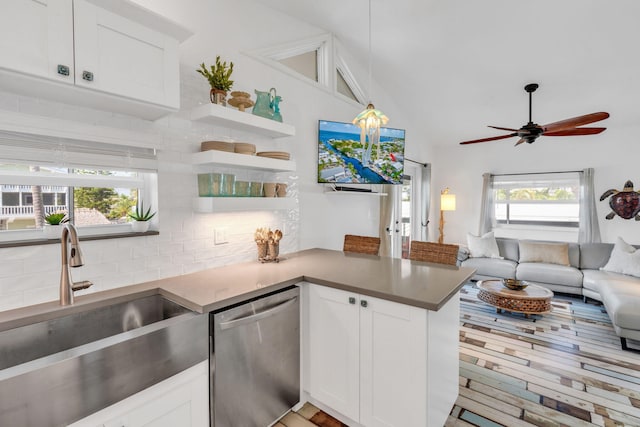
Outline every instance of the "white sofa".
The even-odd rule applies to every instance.
[[[611,319],[616,332],[621,339],[622,348],[628,350],[626,338],[640,341],[640,277],[600,270],[609,261],[614,245],[610,243],[568,244],[568,253],[569,265],[540,262],[520,262],[520,241],[516,239],[496,238],[501,258],[477,258],[469,257],[469,251],[462,251],[461,265],[477,269],[472,281],[494,278],[513,278],[523,280],[546,287],[556,292],[579,295],[597,300],[603,303]],[[539,242],[544,244],[552,242]]]

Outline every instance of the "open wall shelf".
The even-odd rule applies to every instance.
[[[243,131],[247,131],[273,138],[278,138],[291,136],[295,136],[295,127],[290,125],[254,115],[247,111],[243,112],[228,107],[224,107],[216,104],[211,103],[198,106],[191,110],[190,116],[191,120],[198,121],[221,126]]]
[[[283,210],[295,208],[296,204],[296,199],[289,197],[204,197],[198,197],[194,199],[193,205],[194,211],[203,213],[241,211],[258,210]]]
[[[197,165],[216,165],[242,167],[248,169],[279,172],[282,171],[296,171],[296,162],[292,160],[282,160],[252,155],[241,154],[215,150],[206,150],[208,151],[197,152],[192,155],[192,164]]]

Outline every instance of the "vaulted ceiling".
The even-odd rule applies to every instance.
[[[640,40],[640,3],[636,0],[539,0],[534,2],[522,0],[372,0],[373,76],[424,131],[431,144],[455,144],[462,140],[502,134],[486,125],[521,127],[528,119],[528,98],[522,87],[531,81],[541,84],[534,96],[533,121],[542,124],[597,111],[608,111],[612,115],[602,126],[634,126],[640,122],[640,57],[637,53]],[[255,0],[333,33],[366,67],[367,59],[367,0]],[[510,144],[503,140],[490,144]]]

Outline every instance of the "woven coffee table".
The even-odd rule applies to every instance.
[[[479,289],[477,297],[482,301],[496,307],[496,312],[501,314],[502,310],[511,312],[524,313],[527,318],[532,314],[543,314],[551,312],[552,308],[551,303],[553,292],[541,286],[531,284],[522,290],[511,290],[503,286],[500,280],[485,280],[476,282]]]

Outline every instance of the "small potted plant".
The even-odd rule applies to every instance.
[[[60,225],[66,222],[68,222],[68,218],[65,212],[56,212],[44,216],[45,224],[43,228],[45,235],[50,239],[55,239],[61,237],[61,229]]]
[[[210,97],[212,103],[214,103],[226,106],[226,99],[227,93],[233,85],[234,81],[230,79],[234,66],[233,62],[228,63],[225,61],[221,63],[220,56],[217,56],[215,65],[211,65],[209,70],[203,62],[196,71],[206,78],[211,86]]]
[[[141,201],[139,206],[136,206],[135,212],[129,213],[128,217],[132,219],[132,228],[134,232],[145,232],[149,229],[150,223],[149,221],[155,216],[156,212],[151,213],[151,206],[145,212],[143,202]]]

